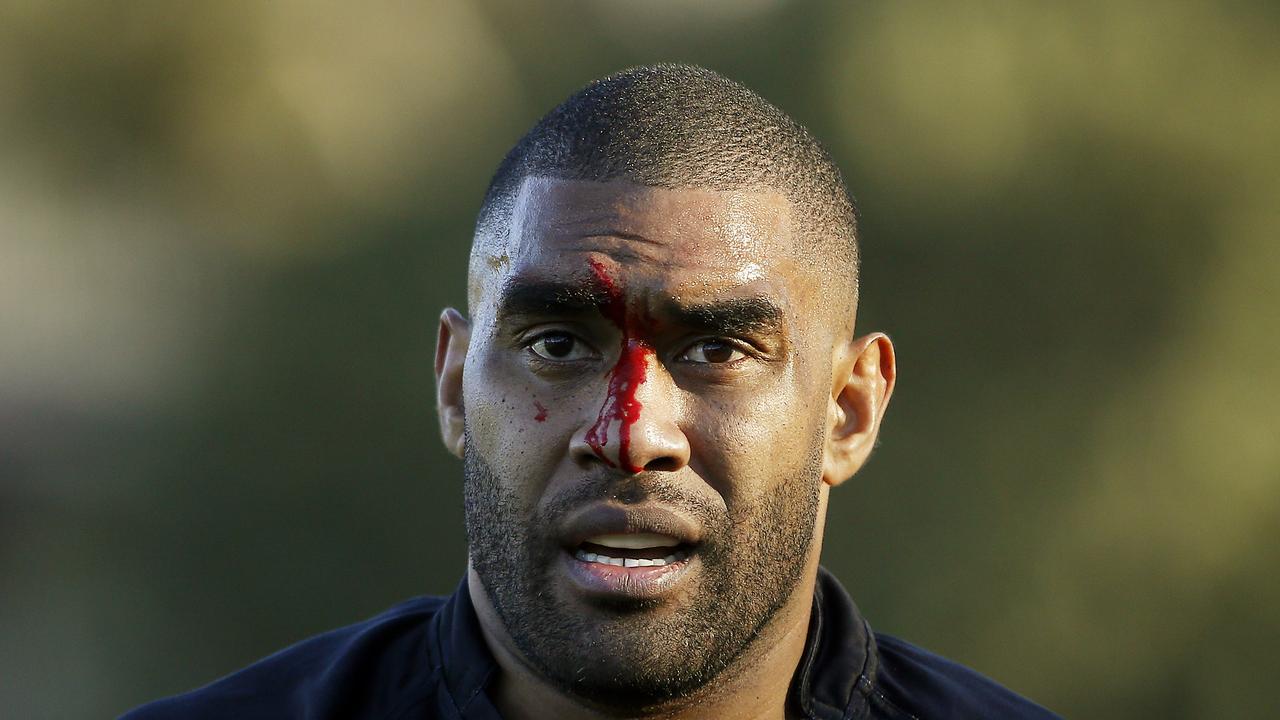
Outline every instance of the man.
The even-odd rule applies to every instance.
[[[703,68],[665,65],[633,69],[588,85],[546,116],[513,148],[497,171],[480,211],[469,268],[469,319],[451,308],[442,314],[435,366],[443,441],[464,463],[469,563],[466,577],[452,597],[412,600],[366,622],[308,640],[193,693],[146,706],[128,718],[917,718],[1050,718],[1054,715],[964,668],[870,629],[837,581],[818,566],[828,492],[856,473],[872,450],[895,380],[894,347],[884,334],[854,335],[859,260],[854,208],[837,167],[808,132],[754,93]]]

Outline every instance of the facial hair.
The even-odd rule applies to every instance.
[[[658,707],[707,691],[726,668],[739,658],[791,597],[804,574],[818,513],[822,446],[815,437],[809,455],[795,468],[780,470],[781,479],[752,497],[717,506],[684,490],[663,472],[624,477],[614,474],[587,480],[545,502],[525,501],[514,489],[522,478],[502,478],[464,442],[465,512],[470,560],[508,634],[531,669],[562,690],[597,705],[631,709]],[[629,504],[655,500],[697,519],[704,536],[696,551],[700,566],[680,596],[672,600],[575,609],[556,593],[555,570],[565,550],[549,534],[566,512],[606,497]]]

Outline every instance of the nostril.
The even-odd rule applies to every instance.
[[[599,466],[611,467],[617,467],[609,458],[599,453],[593,448],[584,445],[579,447],[575,447],[571,453],[571,456],[578,466],[584,469],[593,469]]]
[[[678,470],[682,464],[678,459],[668,456],[656,458],[645,464],[643,469],[647,471],[661,471],[670,472]]]

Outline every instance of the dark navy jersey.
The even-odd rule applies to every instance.
[[[122,720],[406,720],[447,719],[496,720],[501,718],[486,692],[498,668],[486,645],[464,580],[451,596],[419,598],[402,603],[369,620],[308,639],[195,691],[145,705],[123,716]],[[789,701],[795,713],[808,719],[985,720],[1049,719],[1059,717],[971,670],[892,637],[872,632],[837,579],[820,569],[805,651],[792,683]]]

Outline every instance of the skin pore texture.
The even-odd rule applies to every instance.
[[[882,333],[854,338],[852,304],[831,299],[828,263],[816,262],[794,227],[790,202],[775,190],[658,189],[621,180],[598,182],[531,177],[520,188],[505,239],[476,237],[469,281],[470,320],[451,308],[442,314],[436,362],[441,425],[446,446],[464,460],[470,591],[486,641],[501,668],[489,691],[505,718],[685,717],[786,718],[787,692],[806,639],[829,490],[853,475],[869,455],[896,378],[892,345]]]

